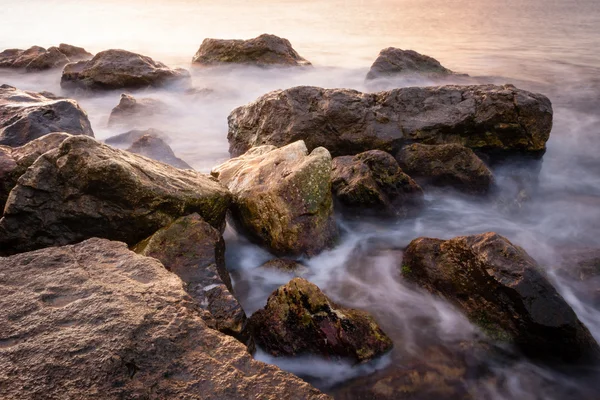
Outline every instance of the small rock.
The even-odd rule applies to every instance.
[[[380,78],[387,78],[402,75],[416,75],[428,78],[439,78],[454,74],[452,71],[444,67],[435,59],[412,50],[406,50],[391,47],[381,50],[381,51],[367,74],[366,79],[369,80]]]
[[[108,123],[109,128],[116,125],[134,125],[140,121],[146,120],[154,116],[162,114],[166,111],[167,105],[163,102],[157,99],[149,98],[143,98],[137,99],[129,94],[122,94],[118,105],[112,109]]]
[[[65,66],[70,61],[68,57],[61,52],[55,47],[50,47],[46,52],[40,55],[31,61],[25,68],[26,72],[30,72],[46,70]]]
[[[133,130],[120,134],[110,137],[104,140],[105,143],[110,145],[124,148],[131,147],[136,141],[145,136],[149,136],[161,139],[164,141],[168,140],[167,134],[161,131],[156,129],[151,128],[146,130]]]
[[[259,268],[265,270],[278,271],[286,273],[291,273],[296,276],[300,276],[304,274],[308,271],[308,268],[297,261],[292,259],[277,258],[268,261],[262,264]]]
[[[69,58],[70,61],[74,61],[87,60],[93,58],[93,54],[87,52],[84,48],[71,45],[62,43],[58,47],[59,51]]]
[[[145,156],[154,160],[160,161],[180,169],[193,169],[192,167],[180,158],[176,157],[170,146],[166,144],[163,140],[155,136],[149,135],[145,135],[134,141],[127,151]]]

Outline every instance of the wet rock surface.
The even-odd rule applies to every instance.
[[[372,150],[353,156],[343,156],[334,158],[332,166],[332,188],[335,198],[352,213],[368,213],[404,217],[416,214],[423,205],[423,191],[419,185],[399,167],[394,157],[387,153],[379,150]]]
[[[563,250],[561,253],[562,262],[556,267],[557,273],[560,277],[568,279],[572,284],[574,290],[580,298],[588,301],[593,306],[600,309],[600,248],[573,248],[575,249]]]
[[[7,49],[0,53],[0,68],[25,69],[26,72],[33,72],[46,70],[61,67],[70,62],[79,60],[92,58],[94,56],[82,48],[66,44],[61,44],[57,47],[51,47],[47,49],[39,46],[34,46],[26,50],[16,49]]]
[[[75,245],[45,249],[0,259],[0,397],[7,400],[30,398],[117,399],[151,398],[222,399],[328,399],[323,394],[298,378],[275,367],[253,360],[244,345],[233,338],[214,330],[208,313],[200,309],[184,290],[181,280],[155,259],[138,255],[128,250],[126,244],[102,239],[91,239]]]
[[[459,86],[450,85],[438,87],[410,87],[375,93],[364,93],[347,89],[328,89],[304,86],[270,92],[251,103],[233,110],[229,117],[229,152],[234,156],[242,154],[252,147],[266,144],[280,146],[302,139],[310,150],[320,146],[327,148],[333,156],[350,155],[374,149],[384,150],[393,154],[404,145],[413,142],[428,144],[458,143],[473,149],[491,152],[521,152],[538,154],[544,150],[552,125],[552,107],[548,97],[518,89],[511,85],[497,86],[493,85]]]
[[[154,116],[164,114],[168,106],[163,102],[154,98],[135,98],[134,96],[127,94],[122,94],[118,105],[112,109],[109,119],[108,124],[109,127],[116,126],[134,126]]]
[[[64,99],[54,99],[48,98],[39,93],[20,90],[8,85],[0,85],[0,145],[19,147],[30,141],[52,132],[64,132],[74,135],[81,135],[94,136],[87,114],[80,107],[74,100]]]
[[[444,67],[435,59],[412,50],[403,50],[398,48],[390,47],[381,51],[367,74],[366,79],[369,80],[380,78],[388,78],[396,76],[416,75],[431,78],[437,78],[452,75],[452,71]]]
[[[193,58],[192,63],[199,66],[213,66],[237,64],[259,66],[259,67],[294,66],[308,66],[312,64],[300,56],[293,48],[291,44],[288,40],[269,34],[264,34],[255,38],[247,40],[205,39],[197,52]]]
[[[170,146],[160,138],[152,135],[147,134],[135,140],[127,150],[133,153],[142,155],[149,158],[168,164],[176,168],[183,169],[192,169],[192,167],[184,161],[176,156]]]
[[[331,156],[325,148],[317,148],[309,154],[305,145],[301,140],[278,149],[273,146],[263,146],[256,148],[237,158],[232,159],[213,169],[212,174],[233,193],[232,214],[236,223],[256,241],[278,255],[313,255],[332,245],[337,237],[337,229],[333,216],[333,206],[330,177],[331,171]]]
[[[250,318],[249,324],[251,332],[258,346],[275,356],[290,356],[304,354],[318,354],[336,358],[348,358],[356,362],[362,362],[384,354],[392,348],[392,342],[379,327],[371,315],[363,311],[341,308],[324,295],[317,286],[302,278],[294,278],[287,284],[282,286],[270,295],[264,308],[254,313]]]
[[[211,177],[189,170],[182,170],[124,151],[115,149],[84,136],[75,136],[63,141],[59,148],[43,154],[19,179],[17,186],[11,191],[0,224],[0,248],[2,253],[11,254],[49,246],[69,244],[92,237],[103,237],[124,242],[133,245],[179,217],[196,212],[207,222],[218,229],[224,228],[225,214],[231,199],[229,192]]]
[[[395,156],[402,169],[423,184],[445,187],[452,187],[464,192],[474,194],[486,194],[494,184],[494,177],[492,173],[482,160],[470,149],[459,144],[429,145],[417,143],[403,147]]]
[[[596,363],[600,358],[600,348],[586,327],[580,322],[575,313],[546,278],[537,264],[522,248],[515,246],[505,238],[495,233],[488,233],[479,235],[457,237],[446,241],[438,239],[420,238],[413,240],[406,250],[401,268],[403,277],[433,293],[442,296],[454,304],[466,314],[469,319],[492,338],[516,344],[525,354],[550,361]]]

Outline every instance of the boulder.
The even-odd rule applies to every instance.
[[[323,145],[334,156],[351,155],[377,148],[394,154],[404,145],[413,142],[432,144],[458,143],[473,149],[502,153],[523,152],[538,155],[544,151],[552,126],[552,105],[547,97],[515,88],[511,85],[498,86],[492,85],[458,86],[451,85],[439,87],[419,87],[401,88],[379,93],[366,93],[345,89],[327,89],[304,86],[270,92],[251,103],[233,110],[228,119],[230,152],[234,156],[242,154],[252,147],[268,144],[281,146],[303,139],[310,150]]]
[[[204,39],[199,49],[192,59],[193,64],[201,66],[215,66],[233,64],[251,65],[262,67],[280,67],[309,66],[312,64],[300,56],[292,47],[288,40],[272,35],[264,34],[255,38],[247,40]]]
[[[86,60],[93,58],[93,54],[87,52],[84,48],[71,45],[62,43],[58,47],[59,51],[69,58],[69,60],[73,61]]]
[[[233,193],[232,211],[234,222],[254,240],[265,246],[273,253],[279,255],[313,255],[332,245],[337,238],[337,228],[334,220],[330,178],[331,170],[331,156],[325,148],[317,148],[309,154],[303,141],[299,141],[278,149],[273,146],[263,146],[255,148],[240,157],[232,159],[213,169],[212,174]]]
[[[494,184],[494,178],[492,173],[482,160],[470,148],[457,144],[431,145],[416,143],[404,147],[397,153],[396,158],[402,169],[423,184],[430,184],[443,187],[448,186],[472,194],[486,194]]]
[[[217,229],[224,228],[225,214],[231,200],[229,192],[211,177],[189,170],[181,170],[125,151],[112,148],[85,136],[74,136],[63,141],[59,148],[48,152],[39,157],[19,179],[17,186],[10,193],[0,224],[0,254],[12,254],[50,246],[74,243],[92,237],[102,237],[134,245],[179,217],[197,212],[207,222]]]
[[[6,145],[16,147],[24,145],[30,141],[52,132],[64,132],[74,135],[81,135],[94,136],[90,123],[86,114],[74,100],[64,99],[49,99],[38,93],[19,90],[9,85],[0,85],[0,145]]]
[[[600,348],[586,327],[581,323],[572,309],[551,284],[535,261],[522,249],[498,234],[492,232],[479,235],[457,237],[449,240],[419,238],[412,241],[406,250],[401,268],[403,277],[433,293],[442,296],[462,310],[472,322],[493,338],[514,343],[527,355],[551,361],[568,362],[597,362],[600,358]]]
[[[153,60],[149,57],[123,50],[111,49],[98,53],[89,61],[66,65],[61,80],[61,87],[68,89],[80,88],[87,90],[108,90],[128,88],[133,89],[174,85],[188,86],[191,80],[189,72],[183,69],[171,69],[164,64]]]
[[[0,67],[5,68],[12,68],[19,69],[26,68],[28,64],[34,60],[39,56],[44,54],[47,50],[45,48],[38,46],[33,46],[27,50],[15,49],[8,49],[0,53]]]
[[[118,105],[112,109],[109,119],[108,124],[109,127],[117,125],[135,125],[140,122],[157,115],[164,113],[167,107],[165,103],[157,99],[151,98],[143,98],[137,99],[131,95],[126,94],[122,94]]]
[[[126,148],[132,146],[134,142],[145,136],[150,136],[161,139],[164,141],[168,139],[167,134],[161,131],[156,129],[151,128],[146,130],[133,130],[107,138],[103,141],[107,144],[121,148]]]
[[[412,50],[404,50],[397,48],[389,47],[381,51],[367,74],[366,79],[369,80],[380,78],[388,78],[396,76],[419,76],[427,78],[441,78],[453,74],[452,71],[444,67],[435,59]]]
[[[92,58],[93,56],[82,48],[65,44],[60,44],[59,47],[51,47],[47,49],[39,46],[34,46],[27,50],[15,49],[9,49],[0,53],[0,68],[11,68],[20,69],[24,68],[26,72],[32,72],[46,70],[61,67],[70,62],[79,60]]]
[[[341,204],[351,210],[353,214],[360,213],[365,211],[377,214],[406,217],[414,214],[423,204],[424,195],[422,188],[401,170],[393,156],[383,151],[377,150],[372,150],[353,156],[343,156],[334,158],[332,166],[332,188],[334,196]]]
[[[47,51],[41,54],[30,62],[25,68],[26,72],[30,72],[46,70],[61,67],[65,65],[70,62],[69,58],[65,55],[56,47],[50,47]]]
[[[0,397],[5,400],[53,398],[74,399],[209,399],[219,400],[260,398],[269,400],[286,399],[328,399],[323,394],[298,378],[275,367],[253,360],[244,345],[233,338],[214,330],[209,314],[200,309],[184,290],[180,279],[165,269],[158,260],[138,255],[128,250],[126,244],[94,238],[75,245],[45,249],[0,259]]]
[[[363,311],[343,308],[335,304],[315,285],[302,278],[294,278],[287,284],[279,288],[269,296],[265,308],[257,311],[250,318],[249,323],[251,332],[258,346],[274,356],[292,356],[304,354],[315,354],[338,358],[348,358],[357,363],[367,361],[388,352],[394,346],[390,338],[381,330],[371,315]]]
[[[158,259],[169,270],[178,275],[185,284],[186,290],[199,305],[211,313],[215,320],[217,329],[223,332],[240,338],[245,328],[246,316],[240,304],[234,296],[230,277],[225,265],[225,243],[220,232],[202,219],[198,214],[195,213],[178,219],[135,246],[133,250],[140,254]]]
[[[50,133],[32,141],[20,147],[0,146],[0,216],[10,192],[15,187],[19,178],[37,159],[41,155],[51,150],[56,148],[65,140],[72,136],[65,133]]]
[[[191,166],[181,159],[176,156],[171,148],[161,138],[151,135],[144,135],[133,142],[131,146],[126,150],[170,165],[182,169],[193,169]]]

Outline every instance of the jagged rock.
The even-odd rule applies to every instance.
[[[93,54],[87,52],[84,48],[71,45],[62,43],[58,47],[59,51],[69,58],[69,60],[74,61],[89,59],[93,58]]]
[[[462,191],[474,194],[483,194],[488,192],[494,183],[494,176],[485,164],[471,149],[458,144],[428,145],[417,143],[403,147],[397,154],[396,158],[402,169],[423,184],[431,184],[437,186],[450,186]]]
[[[384,354],[392,348],[392,342],[379,327],[371,315],[363,311],[342,308],[334,303],[315,285],[302,278],[294,278],[287,284],[279,288],[269,296],[266,306],[252,315],[249,321],[250,328],[258,346],[275,356],[291,356],[310,353],[351,359],[356,362],[363,362]]]
[[[381,50],[381,51],[367,74],[366,79],[369,80],[380,78],[387,78],[402,75],[416,75],[428,78],[438,78],[453,75],[452,71],[444,67],[435,59],[412,50],[406,50],[391,47]]]
[[[102,239],[91,239],[75,245],[45,249],[0,259],[0,397],[5,400],[20,400],[25,398],[114,399],[208,399],[221,400],[258,398],[270,400],[287,399],[328,399],[323,394],[298,378],[275,367],[253,360],[244,345],[233,338],[214,330],[210,315],[199,308],[184,290],[180,279],[165,269],[158,260],[138,255],[128,250],[126,244]]]
[[[61,67],[65,65],[70,61],[68,57],[61,52],[57,47],[50,47],[46,52],[40,55],[31,61],[24,69],[28,72],[40,71],[44,70]]]
[[[288,40],[272,35],[264,34],[255,38],[247,40],[239,40],[205,39],[192,60],[193,64],[204,66],[214,66],[230,64],[239,64],[252,65],[261,67],[282,66],[308,66],[312,64],[300,56],[292,47]]]
[[[0,53],[0,67],[7,68],[13,68],[17,69],[24,68],[37,57],[44,54],[46,52],[45,48],[38,46],[33,46],[27,50],[15,49],[8,49]]]
[[[118,105],[112,109],[107,126],[124,125],[134,125],[140,121],[143,121],[154,116],[164,113],[167,107],[165,103],[157,99],[149,98],[143,98],[137,99],[131,95],[126,94],[122,94]]]
[[[552,105],[547,97],[515,88],[511,85],[449,86],[437,87],[411,87],[376,93],[366,93],[345,89],[327,89],[304,86],[270,92],[252,103],[235,109],[229,116],[229,151],[235,157],[253,147],[267,144],[281,146],[303,139],[310,150],[323,145],[335,156],[350,155],[377,148],[394,154],[404,145],[413,142],[432,144],[458,143],[471,148],[493,152],[526,152],[538,154],[544,150],[552,125]]]
[[[59,47],[51,47],[47,49],[39,46],[34,46],[26,50],[14,49],[8,49],[0,53],[0,68],[12,68],[19,69],[24,68],[26,72],[32,72],[46,70],[61,67],[70,62],[83,59],[88,59],[93,56],[82,48],[65,44],[60,44]]]
[[[337,236],[337,229],[333,216],[333,207],[330,178],[331,170],[331,156],[325,148],[317,148],[309,154],[303,141],[299,141],[278,149],[273,146],[263,146],[252,149],[242,156],[232,159],[213,169],[212,174],[232,192],[234,199],[232,209],[234,221],[256,241],[277,255],[313,255],[332,245]]]
[[[230,277],[225,265],[225,243],[220,232],[207,223],[196,213],[180,218],[168,226],[161,229],[134,247],[134,251],[140,254],[158,259],[169,270],[179,276],[186,285],[186,290],[198,303],[201,307],[209,311],[215,319],[217,329],[225,333],[241,338],[245,328],[246,316],[240,304],[234,296]]]
[[[30,141],[52,132],[64,132],[74,135],[83,135],[94,136],[87,114],[79,106],[74,100],[65,99],[53,100],[45,97],[38,93],[20,90],[8,85],[0,85],[0,145],[6,145],[16,147],[24,145]]]
[[[211,177],[189,170],[181,170],[125,151],[112,148],[85,136],[74,136],[63,141],[59,148],[48,152],[39,157],[19,179],[17,186],[11,191],[0,224],[0,254],[12,254],[44,247],[74,243],[92,237],[102,237],[134,245],[179,217],[196,212],[207,222],[219,230],[224,227],[225,214],[231,200],[229,192]]]
[[[335,197],[339,200],[341,204],[350,209],[353,213],[367,211],[372,213],[406,217],[415,213],[423,204],[423,189],[400,169],[394,157],[387,153],[379,150],[372,150],[353,156],[341,156],[333,159],[332,174],[332,189]]]
[[[152,159],[157,160],[181,169],[193,169],[191,166],[181,159],[176,156],[170,147],[161,138],[151,135],[144,135],[132,143],[132,145],[126,150],[134,153],[139,154]]]
[[[495,233],[486,233],[479,235],[457,237],[449,240],[422,238],[414,239],[406,250],[401,269],[404,277],[431,292],[444,297],[464,312],[472,322],[481,327],[484,332],[496,339],[515,343],[528,355],[544,359],[572,362],[597,362],[600,358],[600,348],[586,327],[579,320],[574,312],[547,279],[537,264],[522,248],[515,246],[505,238]]]
[[[180,85],[184,87],[189,85],[191,80],[189,72],[183,69],[171,69],[164,64],[153,60],[149,57],[123,50],[113,49],[99,52],[89,61],[66,65],[61,79],[61,87],[68,89],[80,88],[88,90],[107,90],[129,88],[161,87],[171,85]]]
[[[32,141],[20,147],[0,146],[0,216],[10,192],[15,187],[20,176],[25,173],[28,167],[32,165],[39,156],[49,151],[58,147],[63,141],[72,136],[65,133],[50,133]]]
[[[104,140],[105,143],[114,146],[126,148],[132,146],[134,142],[145,136],[150,136],[161,139],[164,141],[168,139],[167,135],[163,132],[159,130],[150,128],[146,130],[133,130],[120,134],[110,137]]]

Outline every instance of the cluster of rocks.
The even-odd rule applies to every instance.
[[[24,69],[27,72],[34,72],[62,67],[69,63],[92,58],[94,56],[83,48],[61,43],[58,47],[53,46],[47,49],[39,46],[34,46],[26,50],[18,49],[6,49],[0,53],[0,68]]]

